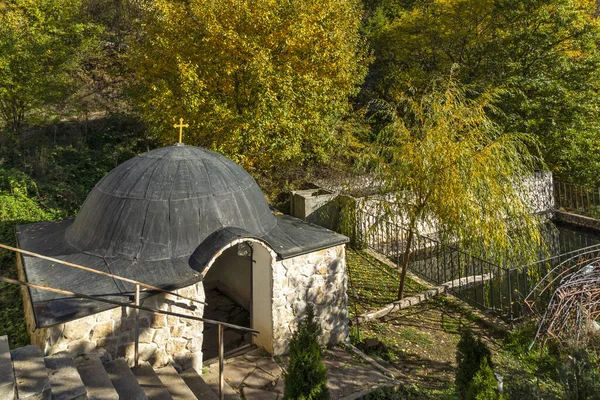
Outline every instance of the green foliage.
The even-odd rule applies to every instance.
[[[485,359],[489,369],[491,361],[491,353],[487,345],[478,338],[476,339],[470,330],[464,329],[461,333],[461,337],[457,346],[456,359],[458,365],[455,378],[455,383],[457,388],[457,392],[464,398],[468,398],[469,391],[474,378],[481,369]],[[481,380],[485,379],[485,372],[482,372]]]
[[[25,174],[16,170],[6,170],[0,166],[0,243],[14,246],[16,243],[14,230],[16,225],[46,220],[56,219],[59,214],[57,210],[49,209],[43,205],[35,182]],[[11,347],[27,345],[29,340],[24,319],[21,299],[19,288],[11,284],[0,283],[0,335],[8,335]],[[17,278],[15,255],[3,249],[0,253],[0,275]]]
[[[97,25],[86,23],[81,14],[81,0],[9,0],[0,3],[0,117],[13,141],[20,134],[31,111],[38,110],[37,119],[50,112],[52,107],[62,102],[78,88],[76,71],[87,53],[91,53],[97,44],[95,39],[100,30]]]
[[[565,399],[570,400],[600,399],[600,376],[598,359],[596,355],[583,348],[578,348],[571,351],[561,369],[561,380],[565,388]]]
[[[389,101],[407,90],[426,91],[431,81],[454,70],[459,82],[469,88],[469,95],[474,98],[491,90],[500,93],[493,102],[497,109],[488,111],[490,116],[507,131],[529,133],[539,138],[545,160],[555,173],[563,179],[588,184],[600,184],[600,158],[598,93],[600,58],[600,26],[596,17],[596,3],[591,1],[565,0],[435,0],[431,1],[385,1],[372,8],[364,27],[375,55],[375,62],[363,95],[366,100],[381,98]]]
[[[365,74],[365,53],[359,31],[362,12],[359,0],[293,0],[289,1],[261,0],[248,2],[195,0],[186,2],[161,0],[149,4],[143,25],[141,41],[132,44],[131,65],[135,73],[134,98],[143,117],[163,143],[170,144],[178,139],[172,124],[181,117],[191,125],[185,133],[185,143],[209,148],[224,154],[240,164],[258,178],[272,174],[281,174],[294,166],[328,161],[351,132],[343,128],[345,116],[350,112],[349,98],[357,92]],[[280,186],[286,177],[275,183]],[[288,180],[299,178],[287,175]]]
[[[379,183],[378,194],[385,196],[386,201],[380,203],[382,210],[401,222],[408,231],[406,250],[403,257],[402,272],[398,297],[402,296],[404,279],[409,260],[411,245],[419,226],[435,224],[443,242],[456,242],[469,251],[501,264],[505,260],[499,257],[518,257],[519,261],[537,259],[536,244],[541,245],[539,222],[521,194],[526,193],[524,178],[531,175],[538,160],[528,151],[528,146],[535,146],[535,140],[527,135],[506,133],[488,117],[486,110],[491,107],[492,95],[482,95],[476,101],[468,99],[462,87],[451,77],[445,81],[438,81],[424,95],[398,94],[393,104],[380,102],[376,105],[379,118],[387,121],[375,137],[371,146],[363,155],[365,169],[373,174]]]
[[[506,396],[497,392],[498,383],[491,368],[487,357],[484,357],[482,361],[479,369],[473,378],[466,395],[466,399],[471,400],[479,400],[506,399]]]
[[[322,349],[319,343],[319,339],[321,334],[321,328],[315,320],[314,307],[309,304],[306,309],[306,316],[299,325],[298,330],[294,334],[289,345],[289,366],[287,370],[284,374],[284,399],[289,400],[306,400],[329,399],[329,393],[326,384],[326,369],[321,360],[322,354]]]
[[[403,386],[399,388],[393,387],[380,387],[371,392],[362,398],[364,400],[398,400],[413,399],[420,398],[416,392]]]

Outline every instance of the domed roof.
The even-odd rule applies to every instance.
[[[214,152],[190,146],[177,145],[150,151],[127,161],[114,169],[99,182],[90,193],[76,218],[17,226],[16,230],[19,247],[64,261],[170,290],[187,286],[200,281],[211,262],[225,248],[236,241],[253,238],[268,245],[281,260],[347,242],[348,237],[285,215],[274,215],[253,178],[242,168],[230,160]],[[103,275],[95,275],[44,259],[22,255],[22,265],[28,281],[120,302],[135,290],[135,285]],[[29,290],[37,328],[74,319],[113,307],[109,304],[80,299],[36,289]],[[142,297],[149,296],[152,292],[143,292]]]
[[[191,146],[175,145],[150,151],[133,158],[115,168],[100,181],[90,193],[72,225],[65,231],[65,237],[69,244],[80,251],[104,257],[115,257],[141,261],[160,260],[188,256],[212,233],[226,227],[235,227],[256,236],[263,236],[275,227],[277,222],[256,182],[243,168],[220,154],[204,149]]]

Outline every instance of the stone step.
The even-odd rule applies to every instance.
[[[154,370],[171,395],[174,400],[197,400],[197,398],[177,371],[171,365]]]
[[[31,345],[12,350],[11,354],[18,398],[20,399],[51,400],[51,386],[44,362],[42,353],[39,347]]]
[[[142,389],[133,373],[130,369],[125,359],[119,358],[104,364],[104,367],[107,372],[110,379],[120,398],[124,400],[148,400],[148,398]]]
[[[46,367],[50,382],[52,393],[52,400],[85,400],[87,397],[87,391],[77,370],[73,359],[68,353],[59,353],[52,356],[43,358]]]
[[[173,400],[171,395],[148,362],[139,363],[139,366],[131,369],[141,387],[149,400]]]
[[[219,378],[218,367],[209,369],[206,373],[203,373],[202,377],[211,390],[218,394],[219,386]],[[226,400],[241,400],[241,398],[224,380],[223,389],[223,398]]]
[[[75,358],[75,365],[87,390],[88,400],[119,400],[119,396],[112,383],[100,359],[97,354],[85,354]]]
[[[219,395],[211,389],[200,375],[193,369],[189,369],[181,373],[181,377],[194,394],[199,400],[219,400]]]
[[[218,394],[219,388],[219,380],[218,367],[214,367],[203,373],[202,378],[213,392]],[[227,400],[239,400],[242,398],[226,383],[228,382],[224,381],[223,388],[223,398]]]
[[[14,374],[13,369],[9,347],[8,337],[6,335],[0,337],[0,399],[14,400],[16,398]]]

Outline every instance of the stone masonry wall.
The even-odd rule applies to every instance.
[[[334,344],[345,340],[348,335],[347,296],[347,279],[345,259],[345,246],[341,245],[280,261],[274,262],[272,299],[273,315],[273,349],[274,355],[286,353],[292,334],[297,330],[298,322],[305,314],[307,303],[314,303],[316,316],[320,323],[323,330],[322,344]]]
[[[119,307],[75,320],[45,328],[35,329],[34,319],[27,293],[25,291],[24,303],[26,320],[32,344],[39,345],[46,356],[65,351],[74,356],[95,351],[106,361],[123,356],[132,367],[134,360],[135,320],[135,310],[127,307]],[[152,313],[139,310],[140,333],[139,338],[139,361],[147,361],[156,367],[172,364],[182,369],[194,368],[200,373],[202,365],[203,322],[182,318]],[[160,294],[142,300],[143,306],[199,317],[203,316],[203,304],[194,303],[197,309],[193,311],[176,305],[181,304],[190,305],[190,301],[166,294]],[[203,282],[177,290],[176,293],[204,302],[204,293]]]

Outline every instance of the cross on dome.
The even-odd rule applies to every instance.
[[[180,118],[179,126],[178,124],[174,124],[173,128],[179,128],[179,143],[182,143],[182,131],[185,126],[185,128],[189,127],[189,124],[183,124],[183,118]]]

